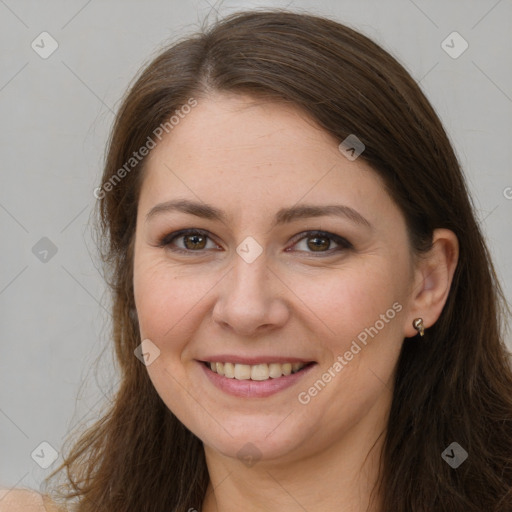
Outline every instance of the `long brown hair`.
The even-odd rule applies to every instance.
[[[382,472],[378,490],[383,502],[383,512],[499,512],[512,512],[512,374],[503,331],[508,310],[475,215],[461,170],[440,120],[414,80],[394,58],[367,37],[330,19],[282,10],[239,12],[169,46],[144,68],[125,97],[112,130],[98,203],[103,257],[113,295],[113,339],[122,380],[111,407],[79,439],[56,472],[67,469],[66,499],[77,502],[77,512],[148,512],[200,510],[209,479],[201,441],[180,423],[159,397],[149,379],[145,366],[133,354],[140,341],[133,291],[133,245],[138,199],[145,159],[128,169],[125,163],[154,136],[155,130],[194,98],[199,101],[213,91],[248,94],[257,99],[287,103],[300,108],[341,142],[352,132],[366,145],[363,157],[384,180],[390,194],[405,216],[413,253],[420,254],[430,247],[434,228],[448,228],[457,235],[461,252],[449,296],[438,322],[428,330],[428,340],[405,339],[397,368],[393,399],[382,458]],[[440,455],[454,441],[467,451],[468,459],[455,470]]]

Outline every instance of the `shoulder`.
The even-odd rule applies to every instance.
[[[0,489],[0,512],[60,512],[56,505],[48,496],[44,496],[38,492],[26,489],[4,489]]]

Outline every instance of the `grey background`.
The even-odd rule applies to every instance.
[[[287,6],[333,17],[367,34],[398,58],[419,82],[444,122],[467,176],[478,213],[508,299],[512,296],[511,240],[512,198],[511,148],[512,132],[512,1],[476,0],[311,1],[280,2],[228,1],[209,4],[207,0],[127,1],[28,1],[0,0],[0,122],[1,158],[0,217],[2,247],[0,273],[1,356],[0,361],[0,487],[23,486],[35,488],[57,463],[43,470],[30,455],[45,440],[59,452],[67,432],[78,422],[97,418],[99,406],[110,397],[117,382],[108,337],[108,297],[98,269],[98,260],[87,222],[95,201],[93,190],[100,178],[105,144],[120,99],[137,70],[168,41],[196,29],[208,13],[224,15],[239,9],[260,6]],[[42,59],[30,45],[42,31],[48,31],[60,46],[48,59]],[[449,56],[440,45],[451,32],[458,31],[470,46],[457,60]],[[46,243],[40,238],[47,237],[58,251],[40,261]],[[35,451],[48,457],[47,446]]]

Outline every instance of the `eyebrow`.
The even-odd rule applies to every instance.
[[[300,219],[324,216],[336,216],[345,218],[357,224],[370,228],[372,227],[369,221],[353,208],[343,205],[312,205],[304,204],[280,209],[276,215],[272,227],[287,223]],[[223,211],[213,206],[203,203],[196,202],[184,199],[172,200],[155,205],[146,215],[146,222],[159,214],[176,211],[211,220],[216,220],[225,223],[227,222],[227,216]]]

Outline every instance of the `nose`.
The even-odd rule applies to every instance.
[[[235,334],[246,336],[258,335],[281,327],[286,324],[290,314],[288,303],[286,299],[287,288],[276,275],[274,271],[269,268],[264,253],[255,260],[249,264],[236,254],[233,269],[219,284],[218,295],[213,311],[213,320],[223,328],[231,330]]]

